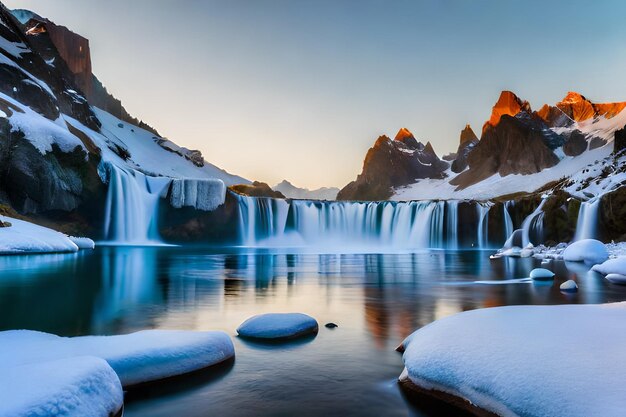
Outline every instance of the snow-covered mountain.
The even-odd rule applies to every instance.
[[[174,207],[192,206],[207,210],[224,202],[225,186],[250,182],[243,178],[229,173],[204,160],[200,152],[182,147],[159,135],[155,129],[131,116],[116,98],[109,94],[92,72],[88,40],[66,28],[26,10],[10,11],[0,3],[0,204],[25,215],[73,222],[80,229],[86,224],[92,225],[110,217],[119,204],[111,201],[111,193],[128,186],[108,187],[110,181],[131,181],[140,191],[137,197],[130,197],[136,190],[126,189],[120,196],[125,198],[128,205],[145,203],[145,195],[154,194],[159,187],[161,198],[168,198]],[[162,178],[158,185],[153,178]],[[112,169],[120,172],[112,175]]]
[[[479,140],[468,125],[462,130],[458,151],[440,160],[432,150],[430,160],[424,161],[422,155],[416,159],[401,140],[403,128],[394,141],[386,137],[379,138],[366,156],[362,172],[356,180],[344,187],[339,194],[339,199],[384,199],[399,200],[465,199],[486,200],[521,193],[531,193],[549,186],[577,182],[579,187],[567,187],[571,194],[586,199],[600,192],[606,193],[619,186],[619,181],[605,188],[591,187],[590,175],[602,166],[612,166],[619,170],[620,163],[615,160],[613,151],[622,149],[623,145],[615,145],[616,132],[622,132],[626,122],[626,102],[612,103],[594,103],[578,93],[571,92],[554,106],[545,105],[538,111],[532,111],[530,104],[508,91],[503,91],[493,108],[489,120],[485,123]]]
[[[284,180],[276,185],[271,189],[281,192],[286,198],[297,199],[320,200],[335,200],[340,189],[333,187],[324,187],[312,190],[305,188],[300,188],[295,186],[287,180]]]

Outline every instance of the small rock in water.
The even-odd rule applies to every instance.
[[[560,290],[564,292],[575,292],[578,290],[578,286],[575,281],[571,280],[567,280],[560,285]]]
[[[547,269],[543,268],[536,268],[531,271],[530,276],[533,280],[537,280],[542,281],[551,280],[553,279],[555,274],[551,271]]]
[[[254,316],[248,319],[237,328],[237,333],[241,336],[256,339],[289,339],[311,334],[316,334],[318,331],[318,324],[315,319],[305,314],[299,313],[271,313]]]
[[[338,325],[332,322],[330,322],[325,324],[325,327],[330,329],[337,328],[338,326]]]
[[[626,285],[626,275],[624,275],[616,273],[612,273],[605,276],[605,278],[610,282],[614,284],[622,285]]]

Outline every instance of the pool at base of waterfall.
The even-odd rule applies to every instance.
[[[185,247],[98,247],[94,250],[75,253],[0,257],[0,330],[23,328],[70,336],[93,334],[123,334],[145,329],[223,330],[233,337],[237,360],[212,370],[131,394],[125,398],[125,417],[178,415],[203,416],[208,412],[218,415],[304,415],[429,416],[440,410],[405,397],[396,381],[403,368],[401,355],[393,350],[409,333],[436,320],[465,310],[504,305],[597,303],[626,300],[626,287],[613,285],[583,264],[554,261],[548,267],[557,274],[552,282],[527,282],[531,270],[541,265],[541,260],[503,258],[490,260],[488,251],[425,250],[415,253],[377,254],[324,254],[273,249]],[[235,337],[238,325],[256,314],[298,312],[310,315],[321,325],[317,335],[278,344],[267,344]],[[580,286],[576,293],[562,293],[558,286],[570,278]],[[330,330],[320,324],[332,322],[339,325]]]

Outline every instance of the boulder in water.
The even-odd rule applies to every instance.
[[[325,326],[326,328],[333,329],[338,327],[338,325],[332,322],[328,322],[330,323],[326,323]]]
[[[580,262],[584,262],[587,264],[593,264],[593,265],[602,263],[608,259],[609,255],[605,245],[600,241],[593,239],[585,239],[574,242],[563,251],[563,258],[565,261]]]
[[[614,284],[622,285],[626,285],[626,275],[618,274],[620,273],[613,273],[606,275],[606,279],[610,282]]]
[[[571,280],[567,280],[560,285],[560,290],[563,292],[574,292],[578,291],[578,286],[575,281]]]
[[[254,339],[275,340],[296,338],[301,336],[318,333],[318,324],[315,319],[305,314],[299,313],[269,313],[251,317],[239,326],[237,333],[242,337]]]
[[[543,281],[550,280],[554,279],[555,273],[547,269],[543,268],[536,268],[531,271],[530,276],[533,280]]]

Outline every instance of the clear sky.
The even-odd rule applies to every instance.
[[[469,122],[478,134],[501,90],[509,88],[536,107],[562,99],[568,90],[577,91],[596,101],[626,101],[626,1],[444,0],[385,1],[297,0],[202,1],[198,0],[4,0],[8,8],[28,8],[90,39],[94,72],[131,113],[156,127],[161,133],[181,145],[201,150],[208,161],[244,177],[275,183],[285,178],[302,187],[343,186],[360,172],[365,153],[380,134],[394,135],[400,127],[408,127],[420,141],[430,140],[440,156],[456,149],[461,128]]]

